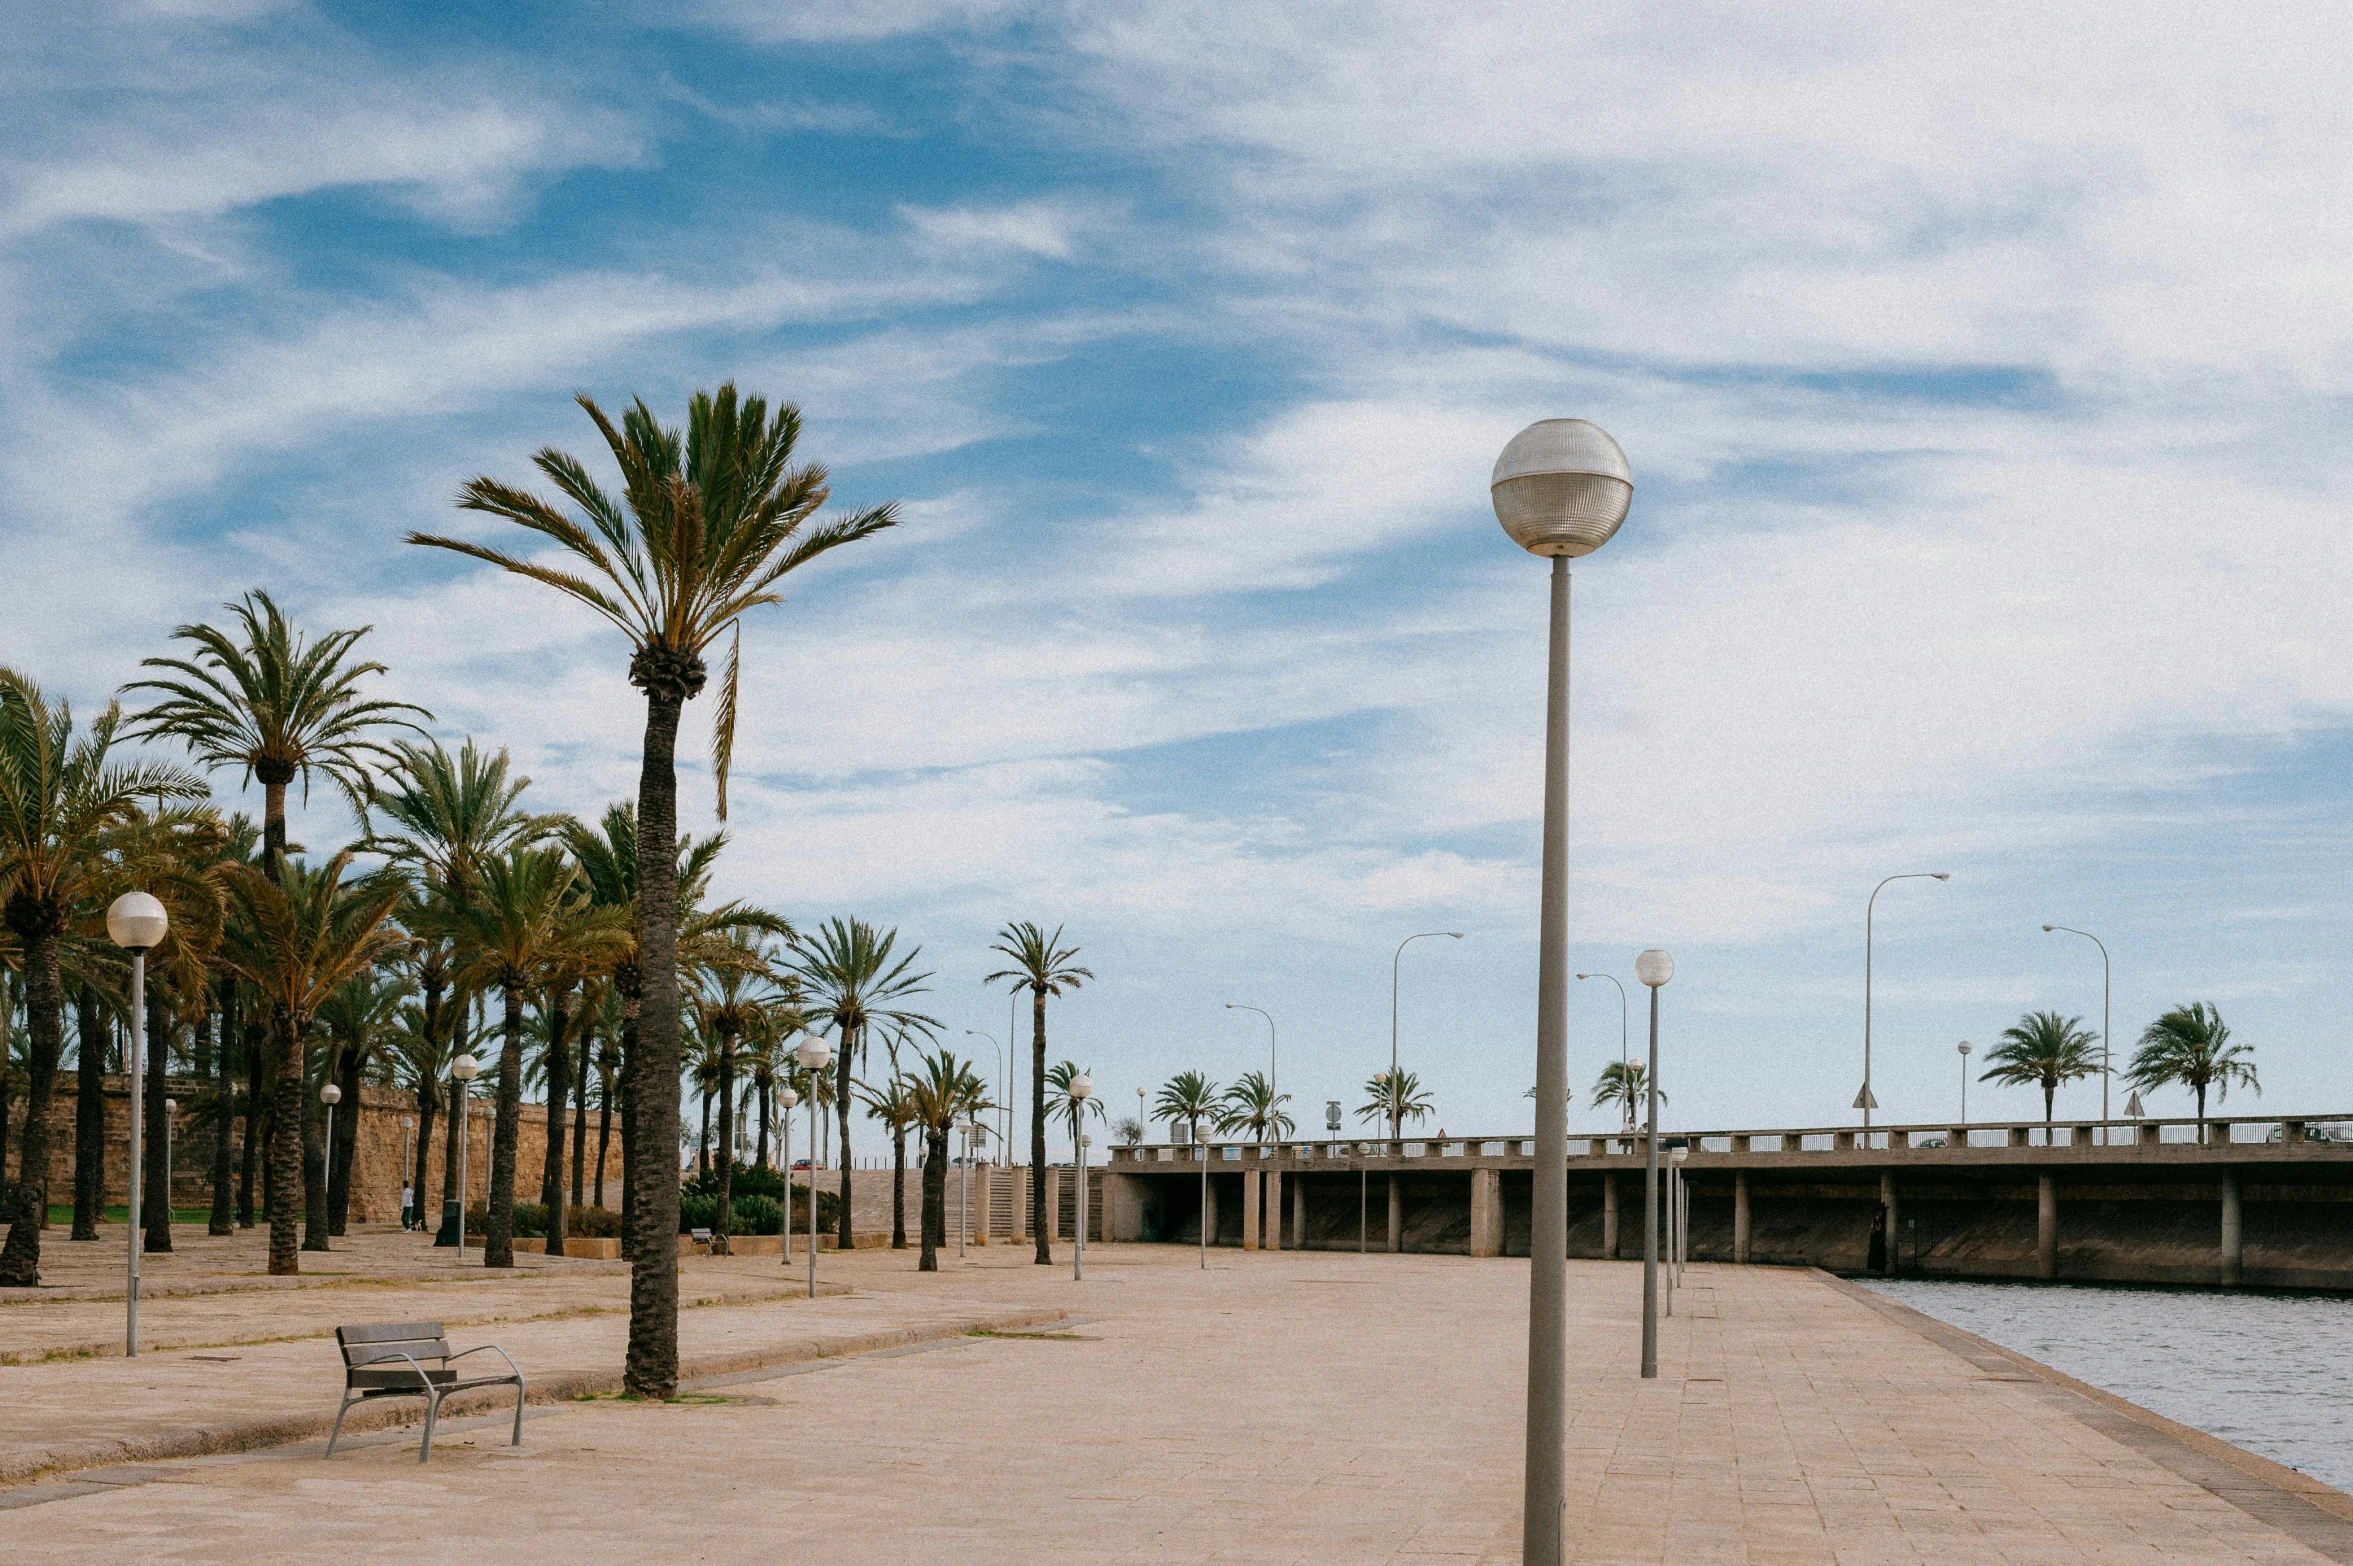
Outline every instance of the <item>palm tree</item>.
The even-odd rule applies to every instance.
[[[1430,1112],[1433,1100],[1424,1090],[1416,1073],[1400,1070],[1393,1079],[1389,1071],[1378,1072],[1363,1086],[1370,1099],[1356,1111],[1358,1120],[1398,1125],[1425,1117]]]
[[[1046,1073],[1046,1082],[1058,1099],[1056,1108],[1074,1142],[1081,1132],[1086,1115],[1090,1112],[1098,1122],[1104,1121],[1107,1116],[1102,1099],[1094,1097],[1079,1101],[1070,1097],[1070,1085],[1080,1075],[1092,1076],[1091,1070],[1064,1059]]]
[[[158,867],[125,861],[116,849],[142,818],[142,801],[159,802],[150,825],[193,824],[200,812],[161,805],[162,800],[202,801],[207,792],[201,779],[178,767],[116,763],[109,757],[121,719],[118,706],[110,705],[77,741],[69,706],[49,704],[33,681],[0,667],[0,920],[13,940],[24,981],[27,1121],[19,1143],[20,1169],[7,1239],[0,1247],[0,1286],[31,1287],[38,1283],[40,1231],[46,1219],[49,1117],[62,1042],[62,948],[72,922],[102,909],[109,890],[139,885]]]
[[[1622,1105],[1625,1129],[1632,1131],[1640,1116],[1639,1106],[1645,1102],[1648,1086],[1647,1064],[1640,1062],[1610,1062],[1604,1066],[1591,1092],[1595,1108],[1614,1102]],[[1659,1098],[1662,1104],[1667,1103],[1667,1095],[1662,1091]]]
[[[2125,1078],[2135,1088],[2152,1089],[2174,1082],[2192,1089],[2196,1097],[2201,1141],[2205,1135],[2206,1102],[2209,1089],[2222,1101],[2233,1084],[2261,1092],[2250,1046],[2230,1042],[2230,1031],[2212,1004],[2197,1002],[2169,1010],[2145,1029]]]
[[[1295,1128],[1293,1119],[1280,1107],[1290,1101],[1291,1095],[1276,1093],[1264,1073],[1249,1072],[1226,1090],[1223,1101],[1226,1107],[1217,1125],[1221,1134],[1238,1130],[1247,1130],[1259,1141],[1279,1140]]]
[[[2053,1118],[2056,1087],[2098,1073],[2099,1065],[2094,1036],[2080,1027],[2081,1018],[2063,1018],[2055,1011],[2030,1012],[2001,1035],[2003,1042],[1986,1055],[1989,1067],[1979,1079],[2004,1085],[2039,1086],[2044,1097],[2047,1127]]]
[[[469,956],[455,978],[462,987],[497,992],[503,1004],[502,1046],[484,1250],[485,1267],[512,1267],[513,1207],[523,1079],[524,996],[556,970],[593,959],[621,943],[622,913],[592,904],[577,867],[559,848],[516,848],[483,863],[472,896],[443,910],[444,930]]]
[[[1031,1226],[1036,1239],[1035,1264],[1051,1265],[1051,1235],[1045,1207],[1044,1176],[1047,1161],[1044,1074],[1046,1067],[1046,1000],[1083,987],[1093,976],[1089,970],[1071,965],[1079,949],[1061,947],[1062,926],[1048,936],[1039,925],[1026,921],[1005,925],[991,949],[1012,959],[1015,967],[989,975],[985,983],[1005,982],[1032,992],[1033,1021]]]
[[[841,1039],[833,1100],[839,1118],[841,1175],[838,1242],[843,1251],[852,1248],[850,1111],[854,1100],[854,1062],[863,1055],[869,1033],[879,1030],[894,1055],[898,1042],[911,1031],[929,1036],[941,1026],[935,1019],[908,1010],[900,1003],[926,990],[930,974],[909,972],[921,949],[892,960],[897,931],[879,929],[859,919],[829,919],[812,937],[796,943],[795,970],[802,983],[808,1024],[818,1030],[833,1029]],[[903,1240],[903,1218],[895,1227]]]
[[[1221,1099],[1221,1088],[1199,1071],[1184,1071],[1163,1085],[1153,1103],[1154,1116],[1174,1124],[1181,1121],[1188,1125],[1192,1142],[1200,1142],[1200,1124],[1204,1118],[1215,1119]]]
[[[726,948],[721,959],[704,963],[702,986],[694,1001],[698,1028],[713,1045],[715,1076],[719,1092],[719,1138],[716,1167],[716,1212],[713,1227],[713,1254],[726,1254],[730,1229],[733,1174],[737,1153],[735,1142],[737,1056],[738,1040],[761,1031],[765,1013],[776,1001],[770,955],[758,945],[742,943]]]
[[[891,1135],[894,1152],[893,1165],[893,1222],[892,1249],[907,1249],[904,1221],[904,1193],[907,1133],[919,1123],[905,1077],[894,1072],[880,1087],[859,1087],[859,1099],[866,1106],[869,1116],[882,1122]]]
[[[398,754],[376,736],[391,728],[421,731],[408,715],[431,719],[429,711],[405,702],[363,699],[357,690],[362,677],[387,672],[377,661],[345,663],[346,656],[373,627],[330,632],[313,645],[295,631],[267,593],[258,589],[226,608],[240,623],[242,640],[210,625],[183,625],[172,636],[196,644],[193,658],[148,658],[141,667],[169,670],[171,677],[135,681],[124,690],[157,692],[161,699],[135,716],[130,737],[178,739],[210,770],[235,765],[264,786],[263,872],[274,877],[286,851],[286,787],[299,777],[307,788],[314,771],[338,786],[359,812],[370,791],[370,763],[395,764]]]
[[[460,507],[501,516],[557,544],[576,558],[572,571],[460,539],[412,533],[409,542],[459,552],[544,584],[594,610],[630,638],[629,678],[647,701],[638,803],[639,1045],[647,1057],[629,1113],[639,1117],[638,1139],[661,1155],[637,1161],[633,1279],[626,1385],[639,1396],[668,1397],[677,1380],[677,1164],[671,1156],[679,1125],[680,1012],[675,749],[682,709],[707,682],[705,655],[724,633],[734,635],[712,741],[718,813],[724,821],[738,682],[741,615],[782,598],[773,588],[785,575],[832,549],[895,525],[890,505],[805,529],[830,497],[824,469],[791,462],[801,423],[797,408],[739,396],[730,383],[690,399],[686,434],[664,427],[639,399],[617,428],[591,399],[579,397],[619,468],[625,485],[617,504],[574,457],[550,447],[537,452],[533,465],[588,519],[584,524],[538,496],[482,476],[464,486]]]
[[[351,1170],[361,1134],[363,1080],[373,1059],[393,1043],[413,989],[411,978],[396,970],[374,970],[357,974],[339,987],[320,1010],[319,1021],[328,1039],[327,1079],[335,1081],[347,1109],[336,1117],[334,1145],[326,1149],[322,1211],[316,1226],[322,1242],[305,1248],[325,1250],[325,1235],[343,1235],[347,1229]]]
[[[920,1271],[938,1271],[937,1255],[945,1240],[945,1190],[950,1132],[956,1123],[993,1107],[987,1102],[986,1085],[970,1064],[943,1048],[920,1058],[919,1069],[900,1080],[911,1119],[922,1127],[925,1147],[922,1188]]]
[[[347,849],[314,871],[294,861],[284,861],[275,877],[238,863],[223,867],[223,878],[237,916],[227,926],[222,961],[257,988],[269,1013],[278,1053],[272,1144],[269,1271],[274,1275],[300,1272],[293,1206],[301,1172],[305,1044],[318,1011],[345,981],[394,955],[403,937],[388,921],[408,892],[403,878],[388,873],[344,884],[351,855]]]

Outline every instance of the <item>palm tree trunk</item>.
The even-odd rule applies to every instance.
[[[611,1135],[614,1085],[609,1072],[600,1072],[600,1103],[598,1151],[594,1180],[594,1205],[601,1209],[605,1204],[605,1171]]]
[[[837,1243],[839,1249],[847,1253],[854,1248],[851,1190],[852,1185],[850,1117],[853,1099],[852,1062],[856,1034],[853,1028],[845,1027],[842,1031],[842,1049],[837,1064],[836,1107],[840,1132]]]
[[[239,1034],[240,992],[234,977],[223,975],[219,981],[213,1080],[214,1084],[213,1144],[210,1176],[212,1199],[207,1228],[209,1236],[223,1237],[234,1233],[232,1131],[235,1092],[232,1061],[233,1045]]]
[[[79,989],[76,1000],[77,1036],[77,1096],[75,1130],[75,1177],[72,1240],[96,1241],[103,1207],[104,1149],[104,1065],[103,1025],[96,993],[86,984]]]
[[[328,1156],[323,1141],[324,1125],[317,1093],[308,1081],[306,1050],[298,1048],[296,1063],[297,1080],[301,1083],[296,1107],[301,1148],[301,1188],[303,1199],[303,1251],[330,1252],[329,1232],[331,1217],[328,1189]],[[321,1079],[332,1079],[334,1062],[340,1052],[338,1047],[331,1050],[327,1069]]]
[[[237,1226],[245,1230],[254,1227],[256,1219],[255,1197],[256,1179],[262,1143],[260,1132],[266,1109],[265,1081],[266,1055],[259,1023],[246,1026],[244,1038],[248,1087],[243,1139],[240,1150],[240,1167],[237,1206]]]
[[[14,1189],[14,1209],[5,1244],[0,1246],[0,1287],[34,1287],[38,1282],[40,1234],[47,1212],[48,1126],[56,1064],[62,1048],[62,990],[59,947],[62,919],[10,920],[20,939],[26,983],[29,1081],[26,1124],[21,1135],[19,1177]]]
[[[569,1194],[571,1207],[578,1208],[583,1204],[584,1159],[587,1117],[587,1086],[591,1069],[591,1056],[595,1030],[589,1029],[581,1040],[578,1057],[571,1065],[573,1113],[572,1118],[571,1170]]]
[[[921,1246],[919,1271],[938,1271],[938,1250],[944,1243],[944,1210],[948,1133],[944,1126],[926,1125],[925,1130],[925,1159],[921,1175],[922,1206],[920,1220]]]
[[[281,762],[265,761],[256,766],[255,775],[263,782],[265,790],[263,848],[263,873],[274,883],[279,881],[287,847],[286,816],[286,788],[291,779],[291,771]],[[283,770],[289,775],[276,775]]]
[[[707,1087],[700,1092],[700,1126],[697,1144],[696,1165],[698,1176],[707,1176],[710,1168],[710,1141],[711,1097]]]
[[[443,1205],[453,1199],[464,1202],[466,1194],[461,1188],[461,1156],[460,1141],[466,1117],[454,1095],[472,1092],[470,1083],[457,1083],[452,1088],[453,1099],[446,1120],[441,1193]],[[453,1032],[452,1060],[461,1052],[464,1039],[464,1019],[461,1015]],[[448,1243],[455,1246],[457,1239],[454,1231]]]
[[[758,1135],[756,1167],[764,1169],[769,1166],[771,1099],[770,1084],[764,1080],[757,1084],[758,1122]]]
[[[171,1011],[158,976],[151,968],[146,985],[147,1055],[144,1088],[144,1111],[148,1131],[143,1148],[143,1209],[135,1218],[143,1228],[142,1249],[149,1254],[171,1252],[170,1129],[166,1105],[169,1100],[167,1074],[170,1061]]]
[[[1051,1265],[1051,1229],[1048,1219],[1044,1177],[1047,1166],[1047,1127],[1044,1091],[1046,1065],[1045,990],[1033,985],[1032,1157],[1031,1220],[1035,1243],[1035,1265]]]
[[[356,1045],[339,1053],[338,1085],[342,1097],[334,1121],[334,1138],[328,1150],[330,1160],[329,1181],[330,1234],[339,1237],[346,1235],[350,1198],[351,1174],[355,1158],[362,1114],[362,1052]]]
[[[632,1182],[636,1242],[633,1246],[630,1325],[624,1386],[639,1397],[665,1399],[675,1394],[678,1377],[676,1236],[679,1224],[680,997],[676,967],[677,907],[677,786],[674,757],[679,719],[689,686],[699,690],[700,660],[677,672],[655,665],[683,657],[675,650],[649,645],[633,661],[632,678],[643,677],[647,706],[639,795],[637,854],[640,988],[637,1051],[642,1057],[632,1087],[630,1111],[635,1118],[637,1165]]]
[[[569,1023],[568,1007],[570,984],[566,982],[555,985],[550,999],[546,1144],[543,1166],[543,1205],[546,1209],[545,1254],[563,1255],[567,1222],[563,1160],[567,1102],[571,1090],[569,1045],[565,1038]]]
[[[903,1125],[894,1125],[893,1218],[892,1249],[903,1250],[908,1247],[904,1219],[904,1198],[907,1128]]]
[[[623,1254],[634,1258],[635,1226],[636,1151],[638,1143],[634,1106],[638,1096],[636,1074],[642,1053],[638,1047],[636,969],[627,965],[616,974],[616,984],[622,991],[622,1022],[617,1077],[622,1140],[621,1203]]]
[[[413,1217],[422,1227],[426,1222],[427,1205],[426,1195],[435,1121],[440,1107],[440,1095],[436,1078],[427,1077],[420,1080],[417,1094],[418,1125],[412,1158]]]
[[[523,1006],[520,984],[510,983],[503,986],[505,1015],[499,1073],[487,1214],[484,1229],[484,1267],[511,1268],[514,1264],[513,1242],[514,1203],[523,1067]]]
[[[296,1228],[295,1195],[302,1185],[304,1156],[303,1100],[305,1096],[303,1021],[281,1006],[274,1009],[279,1058],[273,1105],[267,1201],[270,1230],[269,1271],[270,1275],[299,1274],[299,1239]]]
[[[721,1028],[718,1066],[719,1088],[716,1196],[712,1254],[727,1254],[726,1241],[731,1232],[731,1206],[734,1141],[734,1034],[730,1029]],[[706,1114],[710,1106],[706,1095]]]

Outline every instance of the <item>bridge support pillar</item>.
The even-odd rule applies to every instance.
[[[2225,1171],[2221,1178],[2221,1281],[2226,1286],[2237,1286],[2241,1283],[2243,1257],[2241,1194],[2239,1180],[2235,1172]]]
[[[1605,1257],[1618,1260],[1620,1227],[1619,1212],[1618,1181],[1615,1173],[1604,1173],[1602,1182],[1603,1202],[1603,1230],[1602,1247]]]
[[[2058,1203],[2054,1176],[2046,1171],[2038,1176],[2038,1222],[2037,1259],[2038,1277],[2045,1281],[2057,1278],[2057,1247]]]
[[[1201,1217],[1202,1231],[1206,1244],[1212,1246],[1219,1244],[1219,1224],[1217,1200],[1217,1181],[1213,1178],[1204,1182],[1202,1192],[1203,1209]]]
[[[1283,1249],[1284,1216],[1283,1207],[1283,1179],[1279,1168],[1269,1167],[1263,1171],[1264,1212],[1262,1234],[1262,1247],[1275,1252]]]
[[[1883,1248],[1883,1275],[1891,1277],[1897,1275],[1900,1247],[1897,1195],[1892,1171],[1883,1171],[1881,1181],[1881,1194],[1886,1242]]]
[[[1307,1217],[1304,1181],[1292,1181],[1291,1186],[1292,1225],[1291,1230],[1293,1248],[1303,1250],[1307,1248]]]
[[[1499,1172],[1491,1167],[1472,1170],[1470,1190],[1470,1255],[1476,1258],[1501,1256],[1503,1220]]]
[[[1263,1175],[1261,1169],[1249,1168],[1242,1172],[1242,1184],[1243,1250],[1261,1249],[1261,1214]]]
[[[1750,1258],[1751,1211],[1749,1189],[1745,1171],[1736,1171],[1734,1178],[1733,1260],[1737,1264],[1747,1264]]]
[[[1393,1174],[1388,1177],[1387,1190],[1387,1249],[1394,1254],[1403,1250],[1403,1214],[1402,1187],[1400,1177]]]

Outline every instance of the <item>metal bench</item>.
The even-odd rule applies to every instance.
[[[345,1391],[325,1455],[331,1459],[346,1412],[353,1404],[380,1397],[414,1396],[426,1398],[427,1410],[419,1462],[428,1461],[440,1401],[454,1393],[487,1386],[513,1385],[517,1392],[512,1444],[520,1446],[525,1396],[524,1376],[502,1349],[490,1344],[452,1354],[441,1322],[412,1322],[338,1327],[336,1335],[346,1368]],[[478,1352],[496,1352],[507,1364],[507,1373],[467,1377],[452,1366],[454,1361]]]

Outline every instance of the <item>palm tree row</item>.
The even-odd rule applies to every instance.
[[[2233,1041],[2217,1008],[2206,1002],[2193,1002],[2168,1010],[2145,1029],[2123,1076],[2129,1085],[2142,1091],[2177,1084],[2195,1095],[2197,1120],[2204,1122],[2209,1092],[2223,1100],[2233,1085],[2261,1092],[2251,1046]],[[2053,1120],[2056,1090],[2063,1084],[2100,1074],[2105,1060],[2098,1036],[2082,1027],[2083,1018],[2044,1011],[2029,1013],[2002,1034],[2002,1043],[1990,1052],[1980,1081],[2041,1089],[2047,1123]]]

